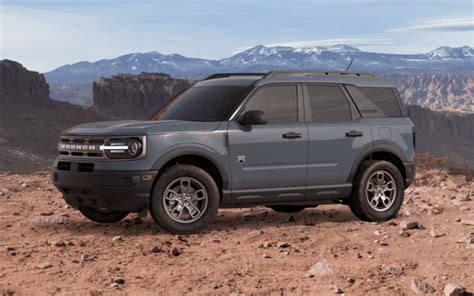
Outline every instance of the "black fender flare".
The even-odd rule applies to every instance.
[[[376,143],[371,147],[367,149],[366,149],[358,155],[353,164],[349,175],[347,179],[347,183],[352,183],[352,181],[359,167],[359,166],[364,159],[371,154],[377,152],[387,152],[392,154],[399,158],[402,162],[403,163],[405,159],[403,155],[398,149],[391,145],[383,143]]]
[[[230,184],[230,179],[224,166],[220,160],[215,155],[217,152],[208,148],[202,147],[198,147],[194,146],[192,147],[182,147],[176,148],[166,153],[157,160],[152,166],[151,170],[158,171],[162,169],[164,165],[173,159],[182,156],[191,156],[193,155],[205,158],[211,162],[217,169],[221,177],[223,190],[229,189]]]

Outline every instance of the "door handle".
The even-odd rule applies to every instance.
[[[282,137],[288,139],[292,139],[301,138],[302,136],[302,134],[300,133],[293,132],[290,132],[283,134]]]
[[[362,137],[363,135],[363,133],[359,131],[356,131],[352,130],[345,133],[346,137]]]

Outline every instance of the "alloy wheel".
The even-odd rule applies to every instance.
[[[181,177],[172,181],[167,187],[164,192],[163,199],[163,205],[169,217],[175,221],[181,223],[192,223],[200,219],[205,212],[208,205],[208,193],[202,183],[195,179],[190,177]]]
[[[393,176],[388,172],[384,170],[376,170],[369,178],[366,187],[366,197],[369,204],[372,209],[376,211],[381,212],[388,210],[394,203],[397,191],[396,184]]]

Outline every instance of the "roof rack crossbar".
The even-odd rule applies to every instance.
[[[239,73],[216,73],[209,76],[204,79],[204,80],[208,80],[222,78],[226,78],[236,76],[261,76],[263,77],[269,73],[264,73],[246,72],[241,72]]]
[[[366,72],[350,72],[342,71],[326,70],[328,71],[322,70],[287,70],[285,71],[272,71],[268,73],[268,74],[264,76],[264,79],[279,78],[292,78],[289,76],[297,74],[305,75],[304,74],[312,75],[310,74],[328,75],[326,76],[333,75],[347,75],[362,76],[377,77],[378,75],[374,73]]]

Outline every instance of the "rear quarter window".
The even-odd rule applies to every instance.
[[[369,87],[358,87],[351,85],[346,85],[346,88],[356,104],[360,112],[363,117],[403,117],[395,91],[395,90],[391,88]]]

